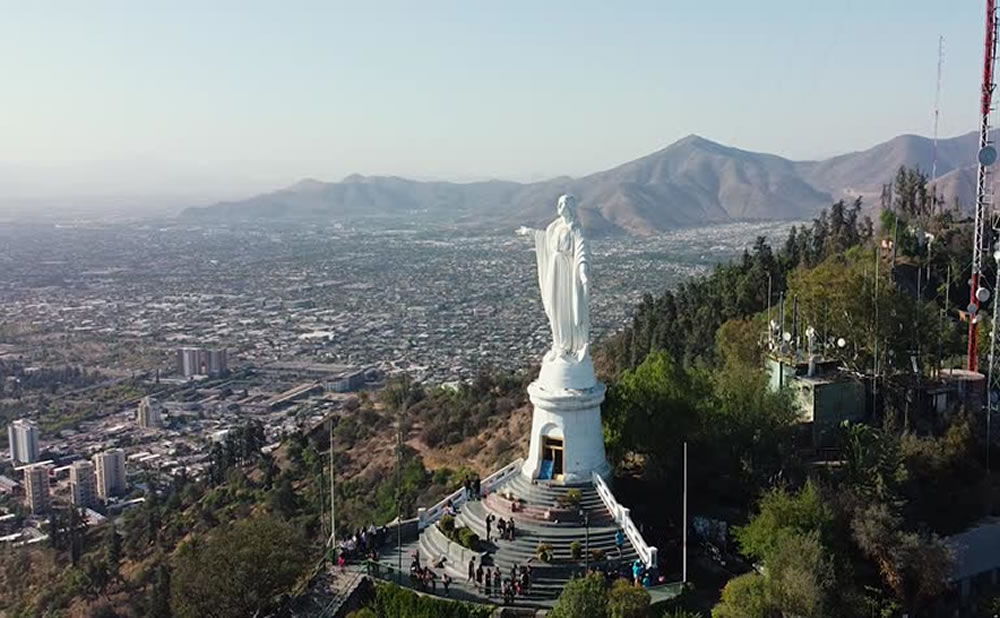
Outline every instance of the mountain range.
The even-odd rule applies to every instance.
[[[559,177],[530,184],[496,180],[465,183],[416,181],[392,176],[349,176],[338,183],[307,179],[280,190],[245,199],[186,209],[181,216],[188,219],[219,221],[244,220],[322,220],[374,217],[438,220],[496,228],[543,224],[552,219],[557,196],[567,191],[578,196],[582,223],[591,234],[626,234],[643,236],[681,227],[738,221],[797,220],[811,218],[834,201],[862,196],[866,205],[874,208],[883,184],[890,182],[901,165],[916,167],[929,174],[935,156],[932,139],[915,135],[902,135],[868,149],[817,161],[794,161],[776,155],[737,149],[692,134],[660,150],[613,168],[577,178]],[[937,186],[949,206],[957,199],[963,209],[969,209],[974,201],[978,134],[974,132],[937,141]]]

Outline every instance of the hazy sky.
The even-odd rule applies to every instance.
[[[387,2],[224,1],[33,2],[0,0],[0,187],[17,196],[72,191],[202,193],[257,190],[309,176],[332,181],[352,172],[460,179],[499,177],[521,179],[596,171],[648,153],[692,132],[743,148],[805,159],[863,148],[903,132],[931,134],[938,34],[946,36],[940,134],[945,137],[975,128],[983,32],[982,0],[877,0],[666,0],[623,2],[478,0]]]

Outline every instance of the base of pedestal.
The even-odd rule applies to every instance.
[[[529,450],[522,468],[522,475],[530,479],[543,479],[566,484],[584,484],[592,482],[592,472],[607,479],[611,470],[606,458],[601,421],[600,406],[605,397],[606,387],[594,378],[590,358],[586,358],[586,367],[543,367],[539,378],[526,389],[534,406]],[[571,387],[554,376],[580,378],[590,374],[589,385],[579,379],[570,379]]]

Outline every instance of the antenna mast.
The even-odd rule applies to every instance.
[[[994,75],[995,70],[997,25],[996,16],[996,0],[986,0],[986,13],[984,57],[980,110],[981,116],[977,182],[977,196],[975,216],[974,239],[970,286],[968,359],[967,363],[968,369],[974,371],[978,370],[978,348],[977,341],[980,303],[988,299],[988,292],[985,288],[980,292],[983,261],[983,257],[989,248],[989,227],[997,228],[998,221],[991,222],[990,218],[997,219],[991,208],[991,167],[996,160],[997,153],[990,139],[990,116],[992,109],[993,92],[995,88]]]
[[[931,175],[931,179],[932,185],[936,180],[937,162],[938,128],[939,124],[940,106],[943,54],[943,35],[939,35],[936,88],[933,115],[933,155]]]

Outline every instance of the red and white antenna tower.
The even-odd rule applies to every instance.
[[[992,109],[997,37],[996,0],[986,0],[985,46],[980,107],[980,130],[973,254],[970,284],[968,359],[967,364],[969,370],[978,371],[978,348],[977,341],[980,304],[989,299],[989,292],[981,283],[983,256],[989,252],[990,228],[997,229],[1000,220],[991,208],[992,197],[991,166],[996,162],[997,152],[990,139],[990,116]]]

